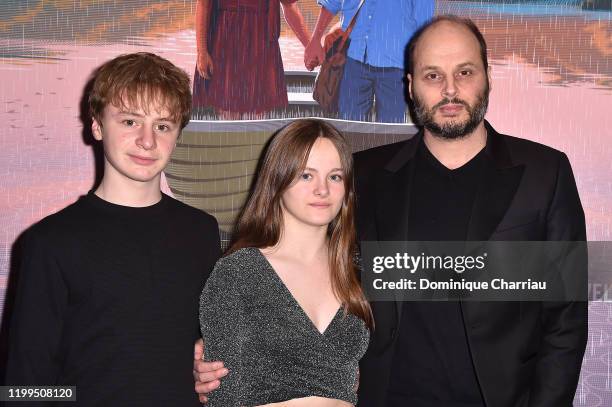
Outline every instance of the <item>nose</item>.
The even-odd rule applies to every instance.
[[[450,75],[445,81],[442,91],[442,96],[448,99],[453,99],[457,94],[457,90],[454,78]]]
[[[322,197],[327,197],[329,194],[329,188],[328,184],[327,179],[321,179],[323,180],[318,180],[315,186],[314,194],[317,196]]]
[[[142,127],[136,140],[136,145],[145,150],[151,150],[156,148],[156,135],[152,128],[148,126],[142,126]]]

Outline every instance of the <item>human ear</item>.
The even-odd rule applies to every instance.
[[[408,84],[408,88],[409,96],[411,100],[413,99],[412,86],[412,76],[409,72],[409,74],[407,74]]]
[[[98,121],[94,118],[92,118],[92,125],[91,127],[93,138],[99,141],[103,140],[102,139],[102,127]]]

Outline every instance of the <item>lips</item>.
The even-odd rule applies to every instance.
[[[325,209],[330,207],[332,205],[329,203],[311,203],[308,205],[318,209]]]
[[[128,154],[131,160],[137,164],[146,166],[154,164],[156,160],[156,158],[136,155]]]
[[[438,109],[442,114],[447,115],[453,115],[458,113],[462,110],[463,110],[464,106],[460,104],[446,104],[438,108]]]

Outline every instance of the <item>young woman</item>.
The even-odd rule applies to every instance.
[[[352,174],[352,156],[344,139],[336,129],[320,120],[304,119],[288,124],[273,138],[264,156],[255,185],[238,222],[235,238],[227,256],[218,261],[202,293],[200,309],[201,327],[206,349],[206,360],[222,360],[229,371],[219,388],[208,396],[210,407],[271,405],[275,406],[342,407],[355,405],[359,361],[366,350],[372,325],[371,311],[359,284],[354,257],[356,243],[353,219],[354,197]]]

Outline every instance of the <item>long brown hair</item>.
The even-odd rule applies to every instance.
[[[332,290],[343,305],[345,311],[363,319],[369,328],[373,329],[373,319],[371,309],[362,291],[358,277],[358,269],[355,263],[356,243],[356,234],[354,220],[354,192],[352,155],[346,141],[340,132],[331,125],[321,120],[313,119],[300,119],[292,122],[281,129],[272,138],[261,161],[258,174],[246,203],[238,219],[234,235],[234,240],[228,253],[247,247],[261,248],[275,246],[278,242],[282,233],[283,217],[280,201],[282,196],[304,169],[310,152],[316,140],[321,137],[330,140],[337,149],[344,174],[345,194],[339,214],[335,218],[328,226],[328,255],[332,286]]]

